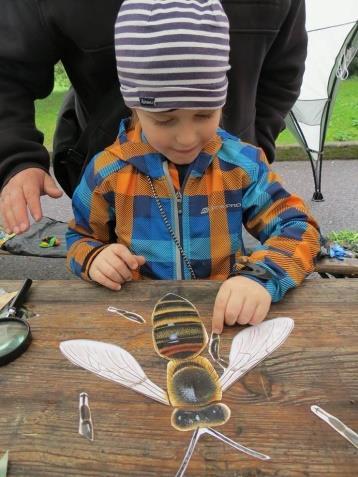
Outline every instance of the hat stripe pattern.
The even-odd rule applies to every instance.
[[[226,72],[229,68],[229,27],[227,18],[219,0],[125,0],[122,4],[115,25],[115,45],[118,75],[124,100],[128,107],[159,111],[182,108],[187,109],[217,109],[225,104],[227,89],[227,81]]]

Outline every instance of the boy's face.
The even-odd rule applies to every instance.
[[[179,109],[166,112],[151,112],[138,109],[135,110],[148,143],[169,160],[175,164],[189,164],[194,161],[200,152],[215,134],[220,122],[221,114],[221,109],[209,110],[189,110]]]

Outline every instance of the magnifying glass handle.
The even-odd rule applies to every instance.
[[[32,284],[32,280],[30,279],[26,279],[23,284],[21,288],[15,297],[14,297],[9,306],[9,314],[12,315],[16,313],[16,309],[22,305],[26,296],[27,293]]]

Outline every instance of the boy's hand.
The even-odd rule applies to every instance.
[[[137,268],[145,263],[145,258],[131,253],[128,248],[121,244],[111,244],[100,252],[95,258],[92,263],[89,270],[89,276],[92,280],[97,282],[104,286],[113,290],[120,290],[122,284],[132,279],[132,270],[136,270]]]
[[[262,322],[267,315],[271,304],[271,296],[264,287],[257,282],[249,278],[242,276],[238,276],[227,279],[221,286],[216,298],[214,306],[212,324],[212,332],[221,334],[224,324],[231,326],[237,323],[242,325],[249,324],[253,325]]]

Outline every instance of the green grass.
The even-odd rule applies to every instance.
[[[36,101],[36,125],[38,129],[44,133],[44,144],[48,150],[52,150],[52,140],[54,132],[56,125],[57,116],[62,104],[63,99],[67,91],[53,91],[51,95],[45,99]]]
[[[341,82],[338,88],[338,92],[336,97],[336,101],[333,107],[333,111],[327,132],[326,142],[347,141],[358,141],[358,84],[358,75],[345,81]],[[286,129],[286,130],[281,133],[277,141],[277,144],[287,145],[290,144],[297,144],[297,141],[291,132]]]
[[[358,77],[356,76],[346,81],[341,82],[334,107],[327,134],[326,142],[339,141],[358,141]],[[53,93],[48,98],[36,102],[36,119],[37,127],[45,134],[45,146],[52,151],[52,139],[55,127],[57,115],[62,103],[65,93],[62,82],[62,87],[57,87]],[[296,139],[287,129],[278,137],[277,144],[281,145],[298,144]]]
[[[349,250],[353,252],[356,257],[358,257],[358,231],[343,230],[335,232],[331,232],[327,237],[330,241],[335,242]]]

